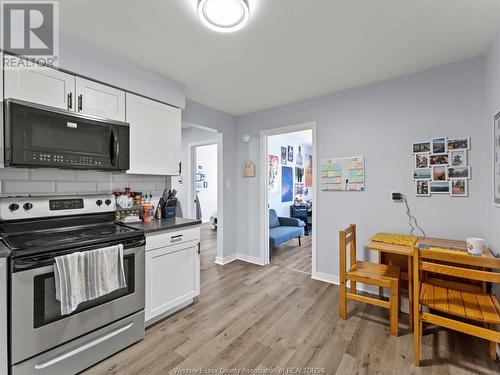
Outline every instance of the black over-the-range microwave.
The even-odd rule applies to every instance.
[[[104,119],[40,105],[15,99],[6,99],[4,103],[4,162],[5,166],[26,167],[46,167],[81,169],[111,170],[120,171],[129,169],[129,124],[119,121]]]

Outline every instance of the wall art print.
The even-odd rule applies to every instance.
[[[293,199],[293,168],[286,166],[282,166],[281,168],[282,172],[281,191],[281,201],[284,202],[291,202]]]
[[[308,154],[305,154],[305,172],[304,170],[305,176],[305,186],[308,187],[312,187],[312,174],[313,166],[312,155]]]
[[[278,192],[279,190],[279,180],[278,182],[279,176],[278,174],[279,170],[279,163],[278,156],[274,155],[268,155],[268,188],[270,192]]]

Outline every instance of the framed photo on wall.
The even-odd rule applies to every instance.
[[[494,117],[494,156],[493,154],[494,160],[494,204],[500,208],[500,112]]]

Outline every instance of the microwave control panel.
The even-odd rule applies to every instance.
[[[27,151],[25,153],[26,161],[43,165],[47,164],[54,165],[71,165],[80,166],[105,167],[110,166],[110,162],[109,157],[99,156],[91,156],[77,155],[62,153],[47,152]]]

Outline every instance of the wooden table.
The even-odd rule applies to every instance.
[[[401,279],[408,282],[409,304],[409,325],[410,331],[413,331],[413,264],[414,248],[410,246],[397,245],[378,242],[370,240],[368,248],[379,252],[379,263],[396,264],[402,266]],[[440,260],[451,263],[465,261],[472,267],[488,268],[488,265],[498,261],[490,249],[486,248],[481,256],[473,256],[464,251],[437,249],[424,249],[432,255],[434,259]],[[418,237],[416,247],[425,244],[435,247],[451,247],[466,250],[466,245],[465,241],[461,241],[426,237]],[[485,292],[487,287],[485,283],[475,284],[463,283],[463,287],[478,288]]]

